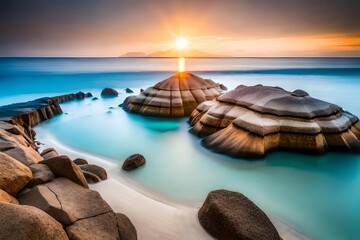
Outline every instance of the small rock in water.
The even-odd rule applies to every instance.
[[[94,97],[93,99],[92,97],[92,101],[98,100],[98,97]]]
[[[144,156],[140,154],[134,154],[130,156],[123,162],[122,169],[126,170],[126,171],[135,169],[145,164],[146,161],[145,160]]]
[[[141,92],[143,92],[145,90],[141,88],[140,91]]]
[[[83,100],[86,96],[86,94],[85,93],[80,91],[81,92],[79,92],[75,94],[75,98],[78,100]]]
[[[115,109],[115,107],[109,107],[109,109]]]
[[[112,111],[108,110],[110,111],[105,112],[108,114],[112,114]]]
[[[87,92],[89,93],[86,93],[86,97],[92,97],[93,96],[91,92]]]
[[[128,88],[125,89],[126,93],[134,93],[134,91],[132,89]]]
[[[101,93],[101,95],[103,98],[106,97],[104,98],[109,97],[117,97],[119,93],[114,89],[110,88],[104,88]]]
[[[224,84],[220,84],[218,83],[221,90],[227,91],[228,89]]]

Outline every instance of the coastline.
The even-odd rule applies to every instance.
[[[166,239],[213,239],[202,227],[199,222],[197,217],[197,213],[202,203],[188,202],[182,202],[162,195],[144,187],[122,174],[116,174],[121,170],[121,166],[110,159],[67,146],[42,129],[35,129],[36,133],[36,140],[42,143],[40,150],[49,147],[53,147],[60,153],[68,156],[73,159],[79,157],[85,158],[91,163],[97,164],[105,168],[108,173],[108,180],[99,183],[90,185],[91,189],[98,191],[114,210],[126,214],[131,220],[137,228],[139,239],[159,239],[159,237]],[[285,240],[302,240],[309,239],[275,216],[269,215],[269,217],[277,229],[281,237]]]

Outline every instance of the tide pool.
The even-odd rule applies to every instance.
[[[39,125],[34,130],[46,132],[63,144],[75,149],[106,157],[119,164],[118,176],[123,174],[142,186],[164,197],[193,204],[197,204],[203,201],[209,191],[222,188],[242,192],[267,213],[280,219],[311,239],[357,239],[360,233],[360,156],[346,153],[329,153],[319,156],[313,156],[279,151],[267,155],[264,160],[250,161],[243,159],[235,159],[208,151],[200,145],[200,139],[188,133],[189,127],[186,118],[174,120],[144,117],[128,113],[117,107],[129,95],[123,90],[127,87],[132,88],[136,93],[171,75],[163,65],[177,64],[175,59],[135,60],[90,60],[42,59],[39,65],[39,59],[22,61],[3,64],[6,68],[5,74],[1,75],[0,104],[29,99],[39,96],[49,96],[81,90],[90,91],[100,99],[96,101],[87,100],[69,102],[61,105],[65,113]],[[291,91],[299,88],[308,91],[311,96],[335,103],[356,115],[360,116],[360,107],[357,98],[360,87],[359,59],[353,59],[207,59],[193,59],[196,74],[225,84],[230,90],[240,84],[251,85],[258,84],[279,86]],[[132,153],[142,153],[147,161],[145,166],[127,173],[120,170],[121,162]],[[119,98],[103,99],[99,97],[101,89],[108,86],[116,88],[120,93]],[[136,70],[115,65],[122,62],[140,64]],[[154,72],[148,71],[150,66],[157,66]],[[148,67],[142,72],[141,64]]]

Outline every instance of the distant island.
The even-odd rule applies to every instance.
[[[227,56],[221,55],[217,55],[204,52],[199,50],[193,49],[186,49],[180,50],[175,48],[164,51],[159,51],[152,53],[148,54],[144,52],[128,52],[118,57],[225,57]]]

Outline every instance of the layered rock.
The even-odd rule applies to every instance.
[[[314,153],[322,153],[329,149],[358,152],[360,151],[360,123],[357,117],[336,105],[310,97],[307,93],[301,90],[289,92],[281,88],[258,85],[249,87],[242,85],[222,95],[215,100],[202,103],[193,112],[189,121],[192,126],[191,132],[201,137],[205,137],[202,141],[203,145],[215,151],[237,157],[263,157],[269,150],[284,149]]]
[[[180,72],[166,79],[147,89],[136,96],[130,96],[126,98],[122,106],[127,111],[149,116],[164,117],[180,117],[189,116],[194,109],[201,103],[207,100],[211,100],[220,95],[221,91],[220,86],[211,80],[201,78],[191,73],[185,72]]]
[[[238,239],[255,240],[279,240],[281,239],[276,229],[264,212],[251,201],[240,193],[224,190],[217,190],[209,193],[204,203],[198,212],[198,216],[200,223],[204,228],[208,232],[217,239],[226,240]]]
[[[29,206],[24,206],[8,203],[0,203],[0,239],[15,240],[22,239],[41,240],[45,239],[60,240],[67,240],[68,238],[61,224],[59,223],[47,214],[41,210],[37,208]]]

